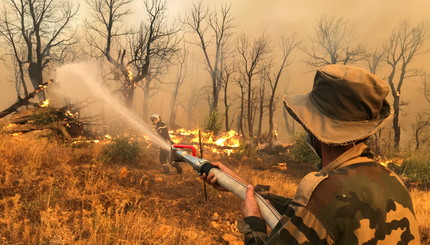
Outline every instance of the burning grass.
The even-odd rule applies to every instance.
[[[101,156],[106,143],[88,144],[83,147],[73,147],[49,141],[43,138],[35,139],[22,135],[17,137],[1,136],[0,145],[0,244],[239,244],[243,243],[241,234],[237,231],[236,220],[241,217],[239,209],[240,201],[231,194],[219,192],[208,186],[209,202],[205,201],[202,183],[195,172],[186,165],[182,175],[161,175],[157,152],[149,147],[141,161],[120,164],[113,162],[106,164],[101,161]],[[306,173],[302,172],[293,178],[286,173],[294,173],[293,168],[283,172],[272,168],[270,162],[245,159],[222,159],[243,176],[249,176],[248,180],[255,184],[271,185],[272,193],[287,196],[293,196],[299,180]],[[427,201],[430,197],[428,190],[413,188],[411,190],[424,244],[428,241],[430,230],[430,207]]]

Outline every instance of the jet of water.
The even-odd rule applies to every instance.
[[[102,85],[101,80],[100,68],[96,64],[89,62],[82,62],[80,63],[76,63],[66,64],[56,69],[56,80],[59,85],[60,92],[65,96],[73,100],[82,100],[89,97],[101,99],[113,109],[117,113],[122,116],[124,120],[137,129],[143,134],[150,137],[152,142],[167,150],[171,149],[170,145],[138,117],[127,108],[118,100]]]

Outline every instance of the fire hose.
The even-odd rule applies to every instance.
[[[187,145],[172,145],[172,158],[174,162],[185,162],[192,166],[192,168],[196,171],[201,175],[204,173],[207,175],[212,172],[216,178],[218,184],[234,194],[241,199],[244,200],[246,195],[247,186],[243,183],[224,172],[215,166],[212,165],[208,160],[199,158],[196,157],[196,150],[193,146]],[[281,216],[273,206],[269,203],[259,194],[255,192],[255,198],[257,202],[262,216],[265,221],[272,230],[280,220]],[[192,150],[192,155],[183,149],[187,148]]]

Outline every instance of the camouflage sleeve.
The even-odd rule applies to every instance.
[[[287,198],[270,193],[260,193],[265,199],[269,200],[271,205],[281,214],[285,213],[286,210],[292,200],[291,198]]]
[[[249,216],[239,220],[238,225],[239,231],[244,234],[244,244],[247,245],[257,245],[264,244],[267,237],[267,229],[266,224],[264,220],[258,217],[253,216]]]
[[[313,213],[306,208],[302,206],[292,203],[287,209],[277,226],[273,230],[267,240],[267,244],[319,244],[323,245],[334,244],[332,239],[323,224],[315,217]]]

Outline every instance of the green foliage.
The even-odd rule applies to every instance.
[[[55,114],[50,111],[43,111],[33,114],[31,120],[37,125],[48,125],[58,120]]]
[[[136,140],[126,137],[118,137],[120,138],[113,139],[111,143],[104,146],[101,152],[100,156],[100,160],[104,163],[136,163],[140,158],[144,152],[142,144]]]
[[[254,144],[250,143],[241,142],[239,147],[236,149],[234,151],[231,155],[231,157],[240,158],[243,156],[251,157],[255,155],[257,152],[256,148]]]
[[[315,163],[316,164],[320,162],[320,160],[315,154],[312,150],[310,146],[307,144],[305,139],[306,135],[305,133],[302,133],[295,136],[294,139],[293,145],[288,149],[287,157],[295,161]]]
[[[426,153],[422,152],[422,153],[415,152],[408,157],[403,158],[403,163],[398,166],[394,164],[389,164],[388,167],[398,174],[404,178],[408,179],[408,181],[413,182],[419,183],[425,185],[430,185],[430,153]]]
[[[214,135],[217,135],[221,129],[222,127],[221,117],[217,111],[212,111],[206,117],[202,126],[205,131],[210,131],[214,133]]]

